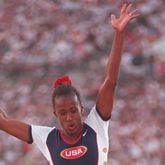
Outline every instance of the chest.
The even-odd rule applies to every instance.
[[[84,133],[80,139],[74,144],[72,144],[72,145],[65,142],[64,141],[61,137],[59,132],[58,131],[53,133],[50,135],[49,136],[47,140],[47,146],[50,153],[53,164],[58,165],[97,165],[98,163],[98,153],[97,138],[96,134],[93,130],[87,129],[84,132]]]

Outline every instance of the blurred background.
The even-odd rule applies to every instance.
[[[52,86],[54,79],[65,74],[70,75],[73,80],[74,84],[79,90],[86,110],[84,116],[86,116],[95,103],[97,92],[104,77],[105,67],[112,43],[114,31],[111,25],[109,17],[111,13],[119,14],[119,10],[123,2],[132,2],[142,15],[137,20],[130,23],[127,30],[119,80],[116,92],[116,97],[109,130],[110,140],[109,165],[165,165],[165,146],[163,129],[165,125],[165,62],[165,4],[164,0],[129,0],[125,1],[119,0],[38,0],[0,0],[0,106],[6,111],[8,115],[31,124],[35,124],[51,126],[57,126],[58,124],[52,113],[52,107],[51,98],[53,90]],[[48,163],[35,146],[24,143],[0,131],[0,165],[47,165]]]

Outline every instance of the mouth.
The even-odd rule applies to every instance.
[[[75,124],[68,124],[68,130],[72,131],[75,130]]]

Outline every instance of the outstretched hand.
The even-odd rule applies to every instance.
[[[115,18],[117,17],[113,14],[111,16],[111,23],[114,29],[115,29],[120,32],[124,32],[129,22],[133,19],[139,16],[140,14],[136,11],[138,10],[132,10],[132,4],[124,4],[121,9],[120,11],[120,15],[119,18]]]

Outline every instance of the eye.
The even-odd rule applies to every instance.
[[[59,114],[60,116],[64,116],[68,113],[66,112],[60,112]]]
[[[72,107],[70,111],[71,113],[75,113],[79,110],[75,107],[73,109]]]

